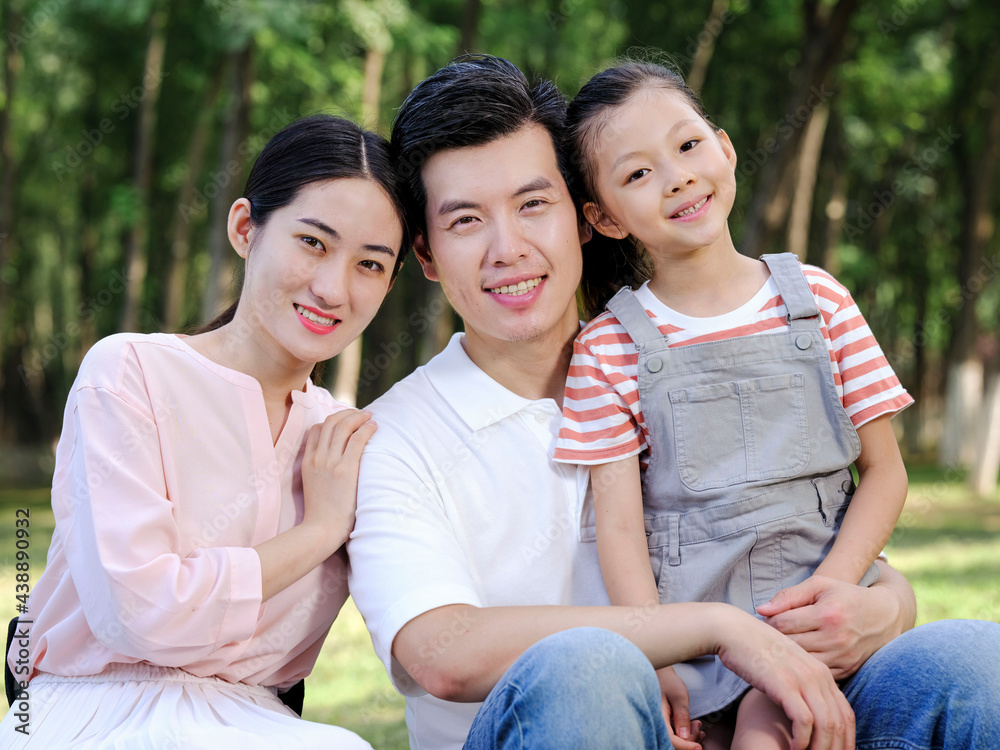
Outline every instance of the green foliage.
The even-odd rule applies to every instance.
[[[3,13],[23,12],[21,29],[0,39],[0,49],[19,55],[14,97],[0,89],[0,105],[9,113],[15,170],[11,230],[3,242],[4,315],[0,323],[0,440],[50,438],[78,360],[96,338],[115,332],[124,295],[107,293],[123,269],[124,236],[140,217],[149,216],[148,275],[143,281],[141,325],[148,330],[162,327],[176,223],[189,240],[181,326],[197,323],[206,282],[211,197],[222,176],[221,145],[235,102],[233,71],[237,54],[249,50],[249,111],[243,127],[237,184],[267,137],[295,117],[325,110],[361,120],[365,69],[372,53],[384,55],[377,118],[365,124],[386,134],[397,105],[415,83],[460,52],[464,32],[474,49],[506,56],[531,74],[553,78],[570,97],[588,77],[621,55],[671,61],[688,73],[700,45],[713,49],[701,94],[715,121],[726,129],[737,149],[741,181],[731,222],[737,242],[748,222],[751,200],[770,155],[763,146],[789,125],[801,130],[806,120],[785,109],[805,55],[806,8],[816,7],[820,24],[837,3],[793,0],[729,0],[721,17],[707,25],[711,3],[680,6],[613,0],[333,0],[81,0],[73,3],[24,0],[7,4]],[[812,212],[809,253],[832,263],[859,303],[906,383],[940,370],[971,280],[958,276],[966,174],[987,144],[986,121],[998,95],[988,76],[1000,51],[994,40],[1000,12],[993,4],[929,0],[921,3],[859,4],[842,49],[837,52],[822,94],[831,109]],[[382,321],[366,334],[365,351],[376,355],[405,329],[407,316],[429,305],[428,288],[412,261],[392,293],[402,299],[387,303]],[[137,190],[133,164],[143,100],[156,85],[159,89],[153,138],[153,177],[147,204]],[[372,398],[434,351],[424,340],[411,346],[366,387],[365,399]],[[976,302],[980,330],[996,339],[1000,297],[993,271]],[[165,21],[165,60],[160,76],[144,69],[153,12]],[[192,138],[203,118],[210,128],[196,175],[188,159]],[[833,182],[845,184],[842,226],[830,236]],[[195,197],[178,211],[181,191],[190,177]],[[995,232],[986,250],[985,271],[998,255]],[[479,8],[475,28],[463,28],[468,9]],[[926,372],[913,371],[917,342]]]

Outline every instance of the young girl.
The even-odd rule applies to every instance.
[[[85,357],[68,400],[51,495],[56,524],[45,570],[32,594],[7,661],[24,689],[0,725],[0,745],[13,748],[368,748],[368,743],[345,729],[302,721],[276,697],[310,672],[333,620],[348,595],[343,544],[354,524],[359,454],[375,428],[367,413],[347,409],[309,379],[315,364],[337,354],[369,324],[385,296],[408,242],[385,140],[337,117],[316,116],[289,125],[269,142],[252,168],[244,194],[230,209],[227,232],[235,250],[245,261],[245,279],[238,303],[197,336],[121,333],[98,342]]]
[[[781,589],[815,574],[869,584],[874,560],[889,537],[905,499],[907,479],[888,418],[912,402],[893,373],[848,292],[829,275],[786,254],[755,260],[737,253],[726,222],[734,201],[736,153],[727,135],[710,124],[698,100],[676,74],[657,65],[630,63],[594,76],[570,106],[566,134],[580,170],[577,186],[587,221],[616,248],[593,242],[584,270],[584,298],[601,309],[626,272],[643,277],[644,248],[653,272],[636,292],[623,287],[575,341],[555,459],[590,465],[597,521],[598,549],[606,586],[613,604],[642,605],[658,601],[726,601],[752,613]],[[711,658],[704,658],[661,672],[661,682],[672,711],[676,747],[697,748],[697,726],[688,725],[686,683],[692,717],[722,711],[735,736],[722,726],[709,731],[704,747],[789,748],[791,741],[786,715],[767,699]],[[855,490],[849,466],[854,462],[861,480]]]

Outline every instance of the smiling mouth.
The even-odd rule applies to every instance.
[[[513,296],[519,296],[527,293],[537,286],[541,282],[543,277],[537,277],[529,280],[522,281],[517,284],[505,285],[499,287],[487,289],[489,293]]]
[[[708,199],[708,196],[707,196],[697,203],[685,209],[674,214],[669,218],[681,218],[696,213],[700,208],[704,206]]]
[[[337,318],[331,318],[323,317],[305,308],[300,305],[296,304],[295,308],[300,315],[309,320],[319,325],[326,326],[332,326],[334,323],[339,322]]]

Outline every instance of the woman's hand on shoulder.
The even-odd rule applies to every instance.
[[[308,433],[301,469],[304,498],[303,523],[329,528],[342,527],[346,535],[353,529],[356,507],[359,466],[363,449],[377,428],[369,412],[345,409],[328,416],[322,423],[314,425]]]

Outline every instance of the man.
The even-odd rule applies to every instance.
[[[840,677],[850,675],[879,647],[914,624],[914,606],[909,586],[887,566],[873,590],[814,579],[778,595],[771,606],[771,628],[725,604],[683,604],[634,609],[608,606],[598,566],[587,467],[561,466],[548,461],[559,425],[562,393],[578,322],[575,292],[581,273],[581,243],[589,239],[567,191],[558,146],[565,104],[551,83],[531,87],[516,67],[495,57],[473,57],[450,64],[419,85],[400,109],[391,136],[401,172],[408,178],[418,234],[414,249],[428,278],[439,282],[466,326],[440,355],[408,377],[371,407],[379,426],[362,459],[356,527],[349,545],[352,594],[370,629],[376,650],[407,701],[407,720],[412,748],[545,747],[695,747],[699,726],[681,712],[671,719],[680,736],[670,734],[660,713],[661,696],[654,669],[710,652],[772,697],[792,718],[798,747],[851,748],[853,720],[827,670],[794,642],[811,651]],[[936,724],[944,725],[949,747],[987,747],[985,735],[959,734],[958,723],[977,722],[994,741],[1000,729],[981,718],[970,686],[995,680],[1000,668],[1000,632],[971,624],[937,633],[932,627],[882,660],[872,659],[847,687],[860,722],[890,722],[871,736],[899,748],[930,747]],[[935,654],[930,689],[906,710],[919,681],[906,670],[924,668],[925,653]],[[993,648],[988,664],[948,645],[957,637],[966,638],[965,649]],[[963,684],[937,688],[954,674]],[[962,665],[940,664],[944,652]],[[947,715],[957,702],[965,714]],[[885,676],[896,669],[904,683]]]

